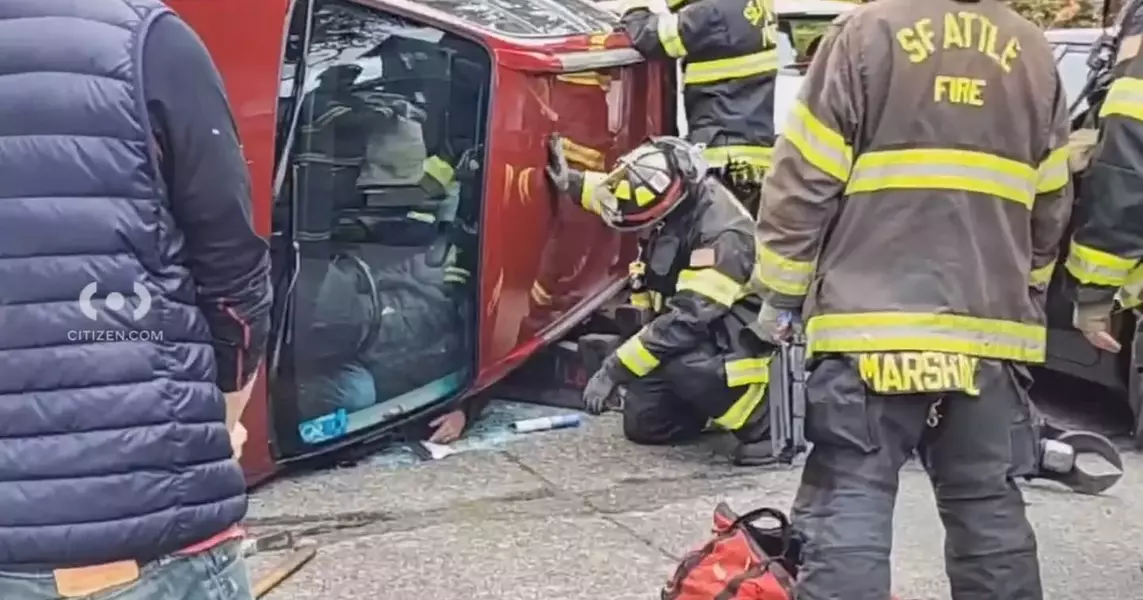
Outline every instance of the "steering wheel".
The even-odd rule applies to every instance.
[[[383,307],[381,306],[378,287],[368,264],[358,257],[340,251],[334,257],[332,263],[334,265],[343,260],[348,261],[360,277],[363,277],[366,282],[366,287],[370,300],[370,315],[368,331],[357,351],[361,352],[370,347],[375,342],[380,331],[383,314]]]

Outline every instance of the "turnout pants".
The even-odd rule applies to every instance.
[[[705,429],[708,421],[720,417],[747,393],[750,386],[746,385],[732,387],[728,385],[725,367],[726,357],[711,342],[688,353],[665,362],[650,374],[627,385],[623,413],[623,430],[628,440],[638,444],[659,445],[683,442],[696,437]],[[756,426],[742,428],[756,436],[763,425],[751,420],[751,424]],[[759,410],[765,406],[764,401],[759,404]]]
[[[800,600],[884,600],[890,597],[890,556],[893,530],[892,521],[901,467],[916,450],[932,482],[944,531],[946,571],[954,600],[1039,600],[1043,599],[1034,533],[1026,517],[1022,496],[1013,479],[1031,454],[1030,403],[1014,365],[981,359],[977,377],[978,397],[957,393],[892,395],[870,393],[849,358],[831,355],[820,362],[808,378],[807,436],[812,443],[793,511],[795,524],[808,539],[798,585]]]

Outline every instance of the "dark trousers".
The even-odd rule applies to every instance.
[[[944,531],[946,568],[954,600],[1039,600],[1043,598],[1034,532],[1025,515],[1024,501],[1012,477],[1031,453],[1030,403],[1012,364],[981,360],[977,380],[980,397],[955,394],[878,395],[869,391],[848,358],[827,357],[814,368],[808,380],[807,436],[814,445],[806,461],[794,508],[794,521],[807,539],[799,581],[799,600],[884,600],[890,597],[890,559],[893,515],[901,467],[916,450],[932,482]]]
[[[724,364],[725,358],[709,344],[704,344],[692,352],[670,360],[650,374],[627,385],[623,413],[623,430],[628,440],[638,444],[655,445],[678,443],[697,437],[704,429],[708,420],[722,415],[745,391],[745,387],[729,387],[726,383]]]

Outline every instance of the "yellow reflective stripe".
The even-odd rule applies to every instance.
[[[636,307],[649,309],[657,312],[662,309],[663,303],[663,296],[658,292],[648,290],[643,292],[636,292],[631,294],[631,304]]]
[[[768,382],[771,357],[764,357],[760,358],[747,358],[730,360],[725,363],[726,379],[729,387],[736,387],[749,384]]]
[[[1088,284],[1119,287],[1125,283],[1129,273],[1136,265],[1138,261],[1122,257],[1083,245],[1073,240],[1070,246],[1070,251],[1065,263],[1065,268],[1080,284]]]
[[[705,297],[717,303],[728,307],[733,304],[742,292],[743,285],[730,277],[713,268],[705,268],[701,269],[685,269],[680,272],[676,284],[677,292],[690,291]]]
[[[805,104],[799,101],[794,103],[782,138],[788,140],[810,165],[842,182],[848,180],[853,161],[853,150],[840,133],[832,129],[813,115]]]
[[[436,223],[437,220],[435,215],[430,213],[415,211],[411,211],[406,214],[406,218],[430,224]]]
[[[687,51],[681,37],[679,18],[677,14],[674,13],[658,14],[657,27],[658,38],[665,52],[669,57],[676,58],[680,58],[686,55]]]
[[[602,152],[574,142],[566,137],[561,137],[561,144],[567,159],[570,163],[577,163],[584,167],[597,171],[604,171],[604,155]]]
[[[765,170],[770,168],[773,149],[765,146],[745,145],[729,145],[725,146],[709,147],[704,149],[703,156],[710,166],[715,167],[724,166],[731,162],[744,163]]]
[[[1101,108],[1099,116],[1103,118],[1114,115],[1118,115],[1143,121],[1143,79],[1123,76],[1113,82]]]
[[[423,168],[426,174],[431,177],[442,185],[446,187],[455,180],[455,171],[452,166],[438,156],[432,156],[424,160]]]
[[[552,304],[552,297],[547,291],[539,282],[535,282],[531,289],[530,294],[531,299],[538,305],[545,306]]]
[[[616,351],[617,358],[631,373],[638,377],[645,376],[659,366],[660,361],[645,348],[638,334],[624,342]]]
[[[1010,200],[1030,208],[1034,200],[1037,177],[1036,169],[1021,162],[982,152],[948,149],[904,149],[863,153],[855,162],[846,190],[848,194],[894,189],[941,189],[974,192]]]
[[[634,200],[637,206],[643,207],[655,200],[656,194],[650,189],[644,186],[637,186],[634,191]],[[614,197],[618,200],[632,200],[632,191],[630,183],[625,180],[619,182],[613,192]]]
[[[593,87],[598,87],[605,90],[608,89],[611,79],[608,75],[595,72],[586,72],[582,73],[564,74],[557,75],[556,80],[575,85],[579,85]]]
[[[339,104],[333,104],[322,114],[312,121],[308,127],[303,128],[303,132],[308,133],[313,133],[327,126],[339,117],[349,113],[353,110],[347,106]]]
[[[580,195],[580,204],[586,210],[594,214],[600,214],[600,208],[595,198],[595,189],[607,180],[607,174],[596,171],[587,171],[583,173],[583,184]]]
[[[917,351],[957,353],[986,358],[1042,363],[1045,357],[1046,331],[1045,326],[1017,322],[952,314],[883,312],[819,315],[811,317],[807,325],[808,350],[812,353],[843,353]]]
[[[1128,275],[1125,282],[1122,287],[1117,293],[1116,298],[1124,308],[1129,309],[1135,308],[1143,304],[1143,265],[1133,269]]]
[[[678,8],[688,3],[691,0],[666,0],[667,7],[673,10]]]
[[[776,50],[767,50],[737,57],[687,63],[685,67],[684,80],[684,85],[700,85],[745,78],[778,70],[778,55]]]
[[[734,431],[742,428],[748,421],[750,417],[763,401],[767,385],[763,383],[756,383],[750,385],[747,389],[726,412],[714,420],[715,424],[727,430]]]
[[[465,283],[471,275],[470,271],[466,269],[451,266],[445,268],[444,282]]]
[[[1039,268],[1035,268],[1030,271],[1029,282],[1031,286],[1039,287],[1046,286],[1050,283],[1056,265],[1055,260]]]
[[[1065,146],[1052,151],[1049,155],[1039,166],[1037,170],[1037,176],[1036,193],[1048,193],[1056,191],[1064,187],[1068,184],[1070,176],[1068,161],[1070,154],[1069,148]]]
[[[756,267],[753,275],[757,282],[777,293],[793,296],[806,295],[814,273],[815,263],[787,258],[759,244],[757,252]]]

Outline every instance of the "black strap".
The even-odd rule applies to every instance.
[[[788,518],[784,513],[779,510],[767,507],[763,507],[748,512],[740,516],[733,522],[732,527],[747,523],[751,523],[763,517],[770,517],[777,521],[781,530],[788,534],[790,530],[790,523]]]
[[[791,548],[793,532],[789,519],[782,511],[767,507],[762,507],[748,512],[738,517],[733,523],[730,529],[733,530],[741,525],[749,524],[763,517],[769,517],[775,520],[779,523],[778,530],[782,545],[781,551],[778,557],[785,557]]]

